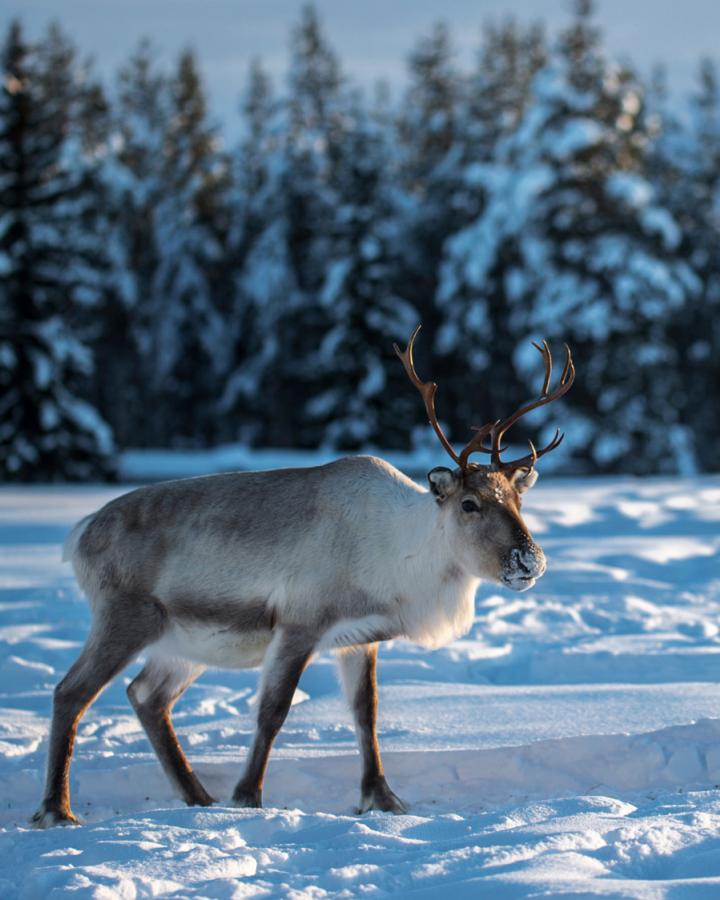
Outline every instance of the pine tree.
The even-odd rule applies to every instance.
[[[538,360],[529,339],[571,343],[582,373],[564,406],[565,448],[548,463],[604,471],[683,471],[715,467],[720,428],[704,402],[720,382],[720,269],[716,251],[720,228],[720,86],[715,64],[703,61],[687,118],[666,97],[659,77],[646,92],[633,72],[607,61],[590,0],[576,0],[573,18],[549,49],[540,26],[486,25],[474,70],[460,71],[447,27],[439,24],[417,44],[410,58],[410,84],[399,109],[352,91],[313,7],[306,7],[292,36],[289,87],[279,97],[259,64],[252,66],[244,111],[244,138],[229,162],[206,107],[203,85],[192,53],[184,53],[173,71],[162,71],[148,45],[142,45],[122,72],[111,104],[56,27],[38,44],[28,45],[16,24],[5,39],[0,114],[0,461],[9,478],[101,478],[110,471],[110,423],[121,446],[199,445],[230,439],[271,446],[403,447],[428,429],[392,350],[419,320],[426,326],[418,369],[442,383],[444,423],[459,441],[470,423],[500,418],[537,390]]]
[[[78,127],[92,94],[71,45],[55,25],[37,46],[26,43],[18,23],[11,24],[2,51],[2,91],[0,98],[0,206],[4,210],[0,232],[0,461],[5,478],[28,480],[91,479],[111,474],[113,445],[110,430],[80,394],[93,368],[91,355],[79,336],[80,313],[98,302],[102,287],[103,253],[95,231],[93,162]]]
[[[630,73],[613,67],[604,58],[589,2],[580,0],[572,26],[565,31],[547,66],[535,78],[528,107],[515,132],[499,147],[497,167],[487,173],[488,203],[480,218],[456,239],[453,256],[456,278],[476,288],[479,298],[472,311],[483,328],[497,290],[502,290],[511,333],[522,338],[513,357],[518,378],[526,381],[526,393],[536,390],[536,355],[529,345],[530,338],[555,337],[571,343],[584,373],[569,400],[567,445],[589,466],[605,470],[657,471],[678,468],[673,439],[678,416],[672,401],[674,352],[668,332],[669,313],[682,307],[697,285],[691,269],[677,256],[680,230],[643,175],[644,154],[648,140],[642,92]]]
[[[489,240],[477,231],[486,225],[485,211],[489,203],[495,178],[502,177],[503,167],[497,162],[501,142],[510,139],[527,107],[532,79],[546,58],[543,30],[536,24],[523,29],[510,20],[499,27],[486,25],[476,67],[461,109],[461,153],[451,199],[457,229],[444,242],[435,301],[442,321],[437,331],[436,346],[446,373],[443,385],[454,433],[464,435],[469,421],[489,421],[502,418],[520,390],[512,359],[516,339],[509,319],[510,310],[504,273],[511,260],[512,249],[506,246],[486,272],[483,268],[483,256]],[[491,378],[495,389],[478,394],[472,385]]]
[[[430,33],[418,42],[409,59],[410,83],[400,119],[401,136],[406,147],[406,166],[408,176],[419,190],[424,190],[427,179],[447,157],[455,142],[457,131],[457,109],[461,94],[460,76],[454,61],[455,53],[447,26],[444,22],[436,22]]]
[[[184,52],[172,77],[158,70],[151,47],[143,42],[120,75],[119,99],[116,111],[117,151],[106,172],[119,230],[116,294],[123,298],[130,325],[128,360],[135,359],[134,373],[127,386],[128,400],[134,408],[133,443],[153,446],[212,441],[215,406],[228,347],[218,305],[222,287],[223,235],[227,225],[224,199],[227,170],[213,127],[209,124],[202,87],[193,56]],[[152,398],[153,416],[146,415],[148,397]]]
[[[297,294],[289,248],[290,226],[285,198],[287,155],[286,139],[287,117],[283,104],[275,98],[271,81],[259,61],[251,63],[244,107],[245,138],[237,151],[233,184],[233,215],[228,244],[232,262],[232,308],[227,319],[231,351],[217,408],[219,416],[225,424],[225,437],[230,440],[267,441],[280,411],[275,404],[269,405],[265,392],[282,371],[284,350],[278,342],[279,323]],[[292,442],[292,435],[286,432],[279,440],[286,446]]]
[[[154,378],[161,411],[160,440],[164,443],[177,437],[192,443],[212,444],[215,433],[215,404],[220,388],[219,374],[225,370],[230,349],[223,321],[218,280],[222,272],[226,219],[225,198],[228,174],[226,160],[220,150],[215,128],[209,123],[204,92],[193,54],[186,50],[180,57],[174,77],[170,80],[169,121],[163,144],[166,148],[161,178],[164,191],[155,210],[155,225],[159,259],[153,280],[153,351],[155,358]]]
[[[491,162],[495,157],[499,141],[513,132],[525,110],[529,97],[530,86],[536,74],[546,61],[547,47],[543,28],[538,22],[524,27],[509,19],[500,24],[488,23],[484,27],[475,70],[470,77],[466,93],[463,128],[467,135],[468,161],[476,163]]]
[[[281,314],[275,318],[275,338],[279,352],[266,369],[259,388],[263,396],[271,396],[283,415],[266,418],[266,427],[259,439],[276,446],[292,441],[302,447],[316,447],[322,440],[323,424],[316,416],[307,416],[307,403],[321,390],[327,376],[319,353],[324,339],[332,325],[332,314],[321,298],[326,271],[332,252],[330,226],[337,203],[335,185],[337,161],[343,132],[342,107],[344,81],[336,55],[325,38],[313,7],[306,7],[292,38],[287,130],[280,188],[282,193],[283,209],[277,220],[290,272],[286,282],[291,293],[283,299]]]
[[[711,470],[717,465],[717,447],[720,440],[720,420],[707,412],[707,397],[713,394],[720,383],[720,357],[716,349],[720,346],[720,262],[716,253],[720,236],[720,77],[715,63],[705,58],[699,66],[696,89],[690,99],[690,125],[680,122],[666,99],[661,94],[658,104],[662,127],[653,145],[654,176],[665,201],[681,229],[682,237],[679,251],[698,277],[700,286],[696,295],[674,313],[670,327],[677,359],[676,388],[672,398],[684,428],[678,427],[675,432],[677,447],[684,452],[686,474],[697,468]]]
[[[147,403],[156,388],[156,370],[153,333],[154,313],[154,281],[160,260],[155,214],[163,195],[162,171],[169,114],[167,75],[160,71],[151,45],[144,40],[119,72],[112,109],[110,150],[102,168],[103,186],[108,214],[112,224],[112,258],[111,281],[106,299],[108,329],[100,336],[98,349],[106,350],[111,383],[122,385],[121,397],[107,396],[104,411],[112,423],[121,446],[151,446],[161,442],[156,414],[157,402]]]
[[[90,85],[79,123],[80,132],[94,161],[92,187],[93,231],[97,241],[103,248],[103,266],[97,273],[100,281],[97,301],[80,317],[87,344],[96,363],[97,376],[86,380],[85,397],[97,410],[112,429],[118,448],[136,445],[138,418],[144,415],[140,385],[135,393],[133,388],[138,378],[138,359],[132,339],[130,309],[126,294],[129,284],[126,251],[123,241],[122,217],[127,212],[118,204],[113,176],[115,172],[113,145],[117,136],[111,105],[102,87]]]
[[[461,125],[459,119],[463,98],[464,84],[455,63],[455,52],[447,27],[437,22],[430,34],[420,39],[409,60],[410,83],[398,124],[400,141],[404,156],[402,174],[403,186],[412,202],[406,205],[401,227],[406,236],[403,282],[429,332],[436,334],[439,324],[434,299],[443,244],[447,236],[455,231],[466,216],[464,209],[454,210],[452,200],[459,194],[456,190],[463,151]]]
[[[307,413],[325,423],[324,443],[340,449],[359,449],[370,445],[406,448],[408,423],[416,419],[414,400],[405,389],[405,375],[392,350],[393,340],[402,344],[419,319],[416,309],[398,293],[402,236],[397,226],[400,197],[394,183],[397,177],[397,163],[393,149],[380,125],[365,113],[357,96],[348,104],[343,142],[339,149],[334,182],[338,200],[332,224],[332,250],[321,295],[322,304],[328,309],[333,322],[320,347],[320,367],[327,375],[327,382],[309,404]]]

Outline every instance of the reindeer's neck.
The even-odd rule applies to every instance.
[[[443,511],[437,505],[432,495],[426,492],[410,497],[397,516],[395,532],[398,537],[398,555],[399,583],[403,585],[400,595],[400,615],[405,631],[410,638],[428,646],[440,646],[467,632],[474,618],[474,596],[480,580],[464,571],[455,555],[447,533]]]

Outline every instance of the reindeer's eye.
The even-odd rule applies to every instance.
[[[461,504],[463,511],[470,513],[475,512],[479,512],[480,510],[478,506],[474,501],[470,500],[464,500]]]

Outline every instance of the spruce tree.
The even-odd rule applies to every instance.
[[[568,399],[566,450],[573,450],[583,465],[608,471],[629,470],[639,472],[673,470],[679,465],[672,437],[679,418],[672,400],[674,353],[668,330],[670,314],[685,304],[698,284],[690,268],[677,256],[681,230],[642,173],[648,137],[642,91],[631,74],[606,62],[589,2],[580,0],[571,26],[564,32],[547,65],[536,75],[527,109],[513,134],[499,148],[496,167],[487,174],[488,203],[479,219],[454,240],[453,261],[456,282],[470,284],[478,293],[472,312],[481,324],[487,322],[497,290],[503,291],[510,331],[516,336],[515,369],[528,394],[536,390],[537,360],[529,339],[556,338],[571,343],[584,374]]]
[[[474,166],[490,163],[495,159],[499,142],[513,132],[525,110],[533,77],[546,61],[547,50],[544,30],[538,22],[524,27],[510,18],[499,24],[488,22],[483,28],[475,67],[468,78],[461,108],[461,126],[464,153],[462,164],[471,167],[463,172],[462,185],[468,194],[471,204],[477,203],[472,174]],[[473,204],[471,211],[478,209]]]
[[[107,477],[112,471],[112,433],[93,408],[80,397],[93,370],[92,358],[80,335],[81,314],[98,302],[102,290],[103,250],[95,231],[96,213],[93,201],[94,163],[78,127],[92,92],[71,45],[55,25],[38,45],[27,44],[18,23],[10,25],[2,50],[2,86],[0,97],[0,206],[3,210],[0,239],[0,465],[5,478],[27,480],[91,479]],[[101,369],[93,377],[102,378]]]
[[[429,34],[419,41],[409,58],[410,81],[398,122],[400,144],[403,153],[402,182],[409,199],[400,225],[406,236],[403,282],[430,333],[436,334],[440,321],[434,303],[440,261],[445,238],[459,227],[466,214],[453,208],[463,150],[460,114],[463,100],[464,84],[455,62],[455,51],[446,25],[438,22]]]
[[[359,449],[370,445],[406,449],[408,424],[416,419],[416,402],[406,389],[406,377],[391,348],[394,340],[403,345],[418,320],[418,311],[399,293],[401,248],[404,237],[397,227],[401,198],[395,184],[397,177],[396,153],[381,125],[366,114],[357,96],[348,103],[342,144],[339,148],[334,182],[338,200],[331,225],[331,251],[320,299],[333,321],[320,348],[320,365],[328,380],[308,405],[308,414],[325,423],[324,443],[339,449]]]
[[[214,406],[221,387],[219,375],[226,369],[230,349],[222,316],[221,277],[223,273],[224,238],[227,221],[225,194],[228,176],[226,159],[220,151],[216,130],[209,121],[204,92],[193,54],[185,50],[169,83],[169,118],[164,140],[165,152],[161,178],[163,191],[154,213],[159,262],[153,278],[154,347],[155,363],[154,376],[161,422],[160,441],[212,444],[216,435]]]
[[[667,204],[681,229],[682,237],[680,252],[699,278],[699,291],[672,315],[671,330],[675,354],[676,388],[672,400],[679,413],[680,426],[675,429],[675,443],[685,462],[683,469],[687,475],[696,468],[711,470],[717,466],[717,448],[720,441],[720,421],[716,415],[708,414],[707,397],[715,394],[720,383],[720,263],[717,251],[720,234],[720,76],[715,62],[705,59],[700,62],[695,89],[691,97],[689,124],[679,122],[667,102],[663,109],[663,127],[653,145],[656,173]]]
[[[221,387],[220,376],[229,350],[218,307],[224,251],[226,165],[207,115],[203,90],[192,53],[182,54],[172,76],[160,71],[150,45],[144,42],[121,72],[116,112],[117,150],[106,171],[119,231],[116,293],[123,298],[130,326],[129,357],[137,361],[127,387],[128,401],[134,405],[134,441],[135,445],[156,446],[213,442],[214,403]],[[150,397],[152,415],[146,414]]]
[[[127,249],[124,245],[122,223],[125,212],[119,204],[114,179],[114,145],[117,135],[112,106],[106,94],[98,85],[89,90],[80,123],[82,136],[93,154],[94,164],[92,190],[94,212],[93,229],[96,239],[103,249],[103,267],[97,273],[100,278],[99,300],[80,317],[99,376],[86,380],[86,397],[112,429],[118,448],[137,445],[138,417],[143,415],[142,394],[139,384],[134,388],[139,376],[138,358],[132,339],[131,309],[127,295],[130,281],[127,266]]]
[[[504,274],[513,249],[506,247],[486,272],[482,266],[483,256],[489,243],[477,230],[486,221],[484,213],[490,201],[494,179],[503,177],[503,166],[497,162],[502,143],[511,137],[527,107],[532,79],[546,58],[543,30],[536,24],[523,29],[510,20],[500,26],[488,25],[484,28],[478,61],[461,108],[461,123],[457,172],[451,196],[457,229],[446,238],[438,268],[438,284],[435,300],[440,319],[436,344],[446,375],[443,385],[454,433],[464,435],[469,421],[490,421],[503,417],[520,390],[512,359],[515,342]],[[473,385],[492,379],[494,390],[477,392]]]
[[[279,323],[298,294],[289,250],[290,226],[285,196],[287,156],[286,137],[287,120],[285,106],[276,99],[270,79],[258,60],[251,64],[243,109],[245,137],[236,153],[234,168],[232,216],[227,250],[232,264],[232,307],[226,321],[231,349],[217,406],[218,415],[223,422],[226,439],[265,443],[271,440],[275,423],[286,414],[275,404],[267,404],[267,391],[274,395],[276,377],[281,383],[284,376],[284,349],[279,342]],[[279,439],[286,447],[292,442],[293,436],[285,431]]]
[[[156,361],[154,282],[160,259],[155,217],[163,192],[162,169],[169,112],[167,75],[160,70],[151,45],[143,40],[118,74],[112,111],[111,148],[101,171],[109,216],[113,223],[112,281],[108,298],[108,318],[114,327],[104,336],[103,345],[109,349],[108,360],[114,382],[124,384],[121,404],[108,397],[107,414],[114,426],[121,446],[152,446],[162,442],[161,426],[156,416],[158,408],[154,394],[157,386]]]
[[[286,137],[280,184],[283,208],[277,220],[290,271],[286,284],[290,292],[283,300],[280,315],[276,317],[273,340],[277,341],[278,353],[265,370],[260,386],[262,396],[272,396],[274,405],[283,414],[268,417],[260,439],[274,445],[283,445],[290,441],[301,447],[316,447],[322,440],[324,423],[315,416],[308,416],[308,403],[322,388],[327,378],[320,352],[325,337],[332,325],[331,311],[322,301],[322,291],[328,263],[332,252],[330,227],[337,202],[335,178],[343,125],[341,112],[344,80],[337,57],[324,35],[317,15],[312,7],[306,7],[292,37]]]

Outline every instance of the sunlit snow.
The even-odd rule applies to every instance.
[[[399,641],[381,647],[380,737],[389,781],[410,806],[409,816],[354,815],[360,769],[349,715],[342,701],[330,655],[322,655],[308,669],[270,762],[263,811],[237,810],[226,806],[252,733],[257,672],[207,672],[181,699],[174,714],[178,732],[203,781],[221,801],[211,809],[187,809],[175,798],[124,695],[133,667],[103,694],[81,723],[71,778],[75,810],[88,822],[82,827],[33,832],[27,822],[40,799],[52,689],[77,653],[87,631],[89,612],[58,549],[70,524],[123,489],[103,487],[3,488],[0,492],[0,773],[0,896],[201,897],[406,895],[413,891],[462,897],[559,895],[710,897],[720,889],[720,688],[720,535],[720,479],[688,480],[589,479],[582,482],[545,481],[527,495],[526,516],[548,556],[549,570],[533,591],[518,596],[488,583],[478,591],[475,622],[469,636],[433,653]]]

